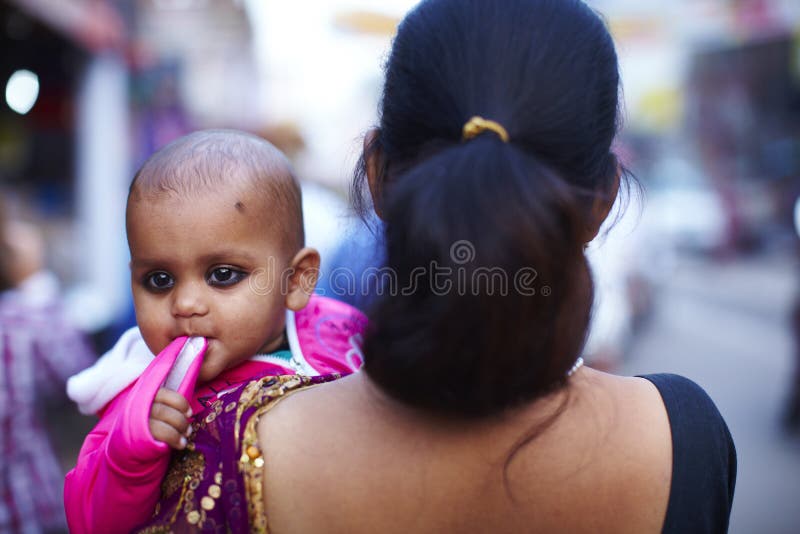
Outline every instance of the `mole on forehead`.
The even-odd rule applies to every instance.
[[[290,207],[292,203],[286,203],[282,197],[291,197],[293,183],[282,184],[274,180],[270,187],[247,179],[227,187],[199,187],[194,190],[187,190],[167,188],[154,188],[141,184],[132,191],[129,202],[133,204],[165,204],[177,207],[182,204],[197,205],[198,201],[205,204],[209,202],[244,217],[256,217],[267,220],[275,221],[275,216],[293,218],[295,210]]]

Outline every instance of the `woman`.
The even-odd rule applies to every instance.
[[[618,377],[576,366],[587,329],[593,287],[582,249],[595,236],[617,193],[621,168],[610,148],[619,120],[617,59],[608,31],[592,9],[575,0],[428,0],[402,22],[387,65],[379,128],[367,137],[364,168],[376,211],[386,223],[387,264],[402,283],[433,263],[450,268],[437,281],[451,281],[451,291],[438,291],[432,269],[417,277],[414,291],[383,295],[369,315],[372,324],[364,344],[365,372],[296,395],[261,416],[258,432],[265,462],[263,474],[264,506],[270,532],[725,532],[734,488],[736,459],[729,432],[712,402],[696,384],[676,376]],[[508,275],[535,268],[535,296],[512,283],[507,294],[484,283],[475,271],[498,268]],[[467,244],[465,257],[453,244]],[[459,276],[468,281],[459,292]]]

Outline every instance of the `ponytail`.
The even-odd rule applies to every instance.
[[[532,395],[560,385],[581,351],[589,316],[591,285],[579,237],[584,224],[570,188],[544,165],[513,145],[506,145],[490,134],[448,149],[414,167],[385,191],[383,208],[387,261],[400,283],[395,294],[383,295],[371,311],[371,325],[365,341],[365,371],[382,389],[402,402],[430,411],[475,417],[494,413],[530,399]]]

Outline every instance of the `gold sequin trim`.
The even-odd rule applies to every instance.
[[[193,510],[187,514],[187,522],[193,525],[197,525],[200,520],[200,514],[197,510]]]
[[[201,507],[205,510],[210,511],[214,509],[216,504],[213,498],[208,496],[206,496],[201,499]]]
[[[258,442],[257,425],[259,419],[280,401],[296,391],[314,386],[309,378],[301,375],[289,375],[263,378],[250,384],[240,398],[235,421],[235,435],[238,441],[242,413],[249,408],[256,406],[256,411],[248,420],[240,443],[236,442],[240,449],[239,469],[243,476],[251,533],[268,534],[268,523],[264,507],[263,486],[263,467],[265,462]],[[333,378],[340,378],[337,373]]]
[[[181,493],[173,511],[166,525],[156,525],[140,530],[138,534],[160,534],[172,532],[172,528],[178,516],[182,511],[186,516],[186,520],[193,525],[201,525],[205,517],[205,512],[194,510],[193,501],[195,497],[194,493],[200,483],[205,467],[205,459],[199,452],[187,450],[181,453],[173,455],[168,471],[161,488],[162,497],[169,497],[180,489]],[[154,517],[160,513],[160,502],[154,515]]]

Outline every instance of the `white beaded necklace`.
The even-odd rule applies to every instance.
[[[571,376],[577,371],[584,365],[584,361],[582,357],[579,357],[575,362],[573,366],[567,371],[566,376],[569,377]]]

